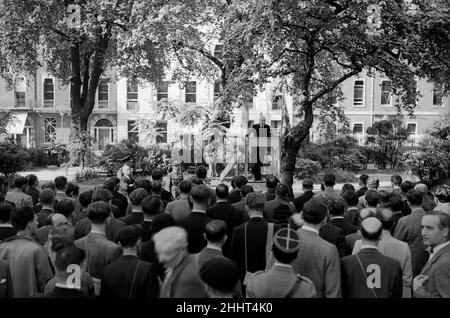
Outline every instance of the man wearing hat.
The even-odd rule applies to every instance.
[[[272,251],[276,261],[269,271],[260,271],[253,274],[250,278],[247,287],[247,298],[312,298],[316,296],[316,292],[314,284],[311,280],[303,276],[296,274],[291,264],[297,257],[301,242],[300,237],[295,231],[289,228],[282,228],[275,233],[273,240]]]
[[[117,177],[123,182],[127,184],[128,184],[128,192],[131,192],[134,182],[135,182],[133,174],[132,164],[132,160],[131,155],[128,155],[124,157],[120,160],[123,162],[123,166],[118,170]]]
[[[236,296],[237,286],[240,285],[239,278],[239,272],[236,263],[225,257],[219,255],[212,258],[205,262],[200,269],[200,276],[205,285],[206,291],[210,298],[235,298]]]
[[[311,199],[314,195],[313,191],[313,187],[314,185],[313,180],[309,179],[306,179],[302,181],[302,186],[303,194],[294,199],[294,203],[296,210],[296,211],[300,213],[302,209],[304,204]]]

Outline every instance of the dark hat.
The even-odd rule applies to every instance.
[[[273,244],[281,251],[285,253],[294,253],[298,251],[300,247],[300,244],[301,240],[297,232],[290,228],[282,228],[275,233],[273,240]]]
[[[204,263],[200,270],[200,276],[203,281],[212,288],[222,292],[230,292],[234,290],[237,283],[239,279],[239,272],[237,266],[235,262],[225,257],[221,256],[215,256]]]
[[[306,188],[313,188],[314,184],[313,180],[309,179],[306,179],[302,181],[302,185]]]
[[[290,216],[291,218],[292,213],[290,209],[289,205],[283,204],[279,205],[273,209],[273,219],[274,223],[279,224],[287,224],[289,221]]]
[[[131,155],[128,155],[124,157],[120,160],[123,162],[125,162],[131,159]]]

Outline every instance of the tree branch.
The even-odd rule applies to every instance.
[[[175,44],[181,47],[187,48],[198,52],[208,59],[212,61],[218,67],[222,70],[223,70],[224,66],[222,62],[211,54],[203,49],[199,48],[196,48],[196,47],[185,43],[181,41],[179,41]],[[177,47],[175,46],[174,46],[175,48]]]

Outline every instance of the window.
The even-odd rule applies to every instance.
[[[214,52],[214,57],[218,59],[222,59],[223,55],[223,45],[217,44],[219,45],[215,45]]]
[[[273,97],[272,102],[272,110],[279,110],[281,109],[282,101],[282,97],[281,95],[277,95]]]
[[[14,89],[14,103],[15,107],[25,107],[26,105],[25,99],[26,85],[26,81],[25,77],[21,76],[19,76],[15,78]]]
[[[387,81],[382,81],[381,86],[381,105],[390,105],[391,103],[391,81],[385,80]]]
[[[214,84],[214,94],[213,101],[215,102],[220,95],[220,85],[221,85],[220,81],[216,81]]]
[[[439,85],[435,85],[433,91],[433,106],[442,107],[443,105],[443,94],[442,87]]]
[[[196,82],[194,81],[187,81],[185,84],[185,102],[188,103],[196,103]]]
[[[361,123],[354,123],[353,126],[353,133],[356,134],[363,134],[364,128],[363,129],[363,124]]]
[[[157,121],[156,125],[158,133],[156,140],[157,143],[167,143],[167,121]]]
[[[111,122],[107,119],[101,119],[95,124],[94,131],[94,136],[95,140],[98,144],[98,149],[101,150],[105,149],[106,145],[107,145],[113,142],[113,126]]]
[[[417,96],[417,81],[414,81],[414,84],[408,89],[406,93],[407,103],[409,105],[414,105],[416,104]]]
[[[362,80],[356,80],[354,84],[354,88],[353,103],[354,106],[364,106],[364,81]]]
[[[416,129],[417,127],[416,123],[407,123],[407,127],[406,127],[409,134],[410,135],[416,135]]]
[[[338,103],[338,96],[336,91],[334,90],[328,95],[327,102],[330,105],[337,105]]]
[[[49,78],[45,78],[44,80],[43,87],[43,106],[48,108],[50,107],[54,107],[54,84],[53,79]]]
[[[129,120],[128,123],[128,140],[135,141],[137,144],[139,141],[139,129],[135,120]]]
[[[56,143],[56,118],[44,118],[44,142]]]
[[[108,108],[109,102],[109,85],[107,81],[105,80],[100,80],[98,86],[98,107],[99,109],[103,109]]]
[[[138,83],[136,79],[135,78],[133,79],[128,79],[127,82],[127,110],[138,110]]]
[[[163,99],[168,99],[168,90],[169,82],[167,81],[163,81],[156,84],[157,96],[157,101],[159,101]]]

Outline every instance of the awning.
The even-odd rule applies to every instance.
[[[23,132],[25,124],[27,117],[28,113],[11,113],[10,117],[6,126],[6,132],[9,134],[23,134]]]

